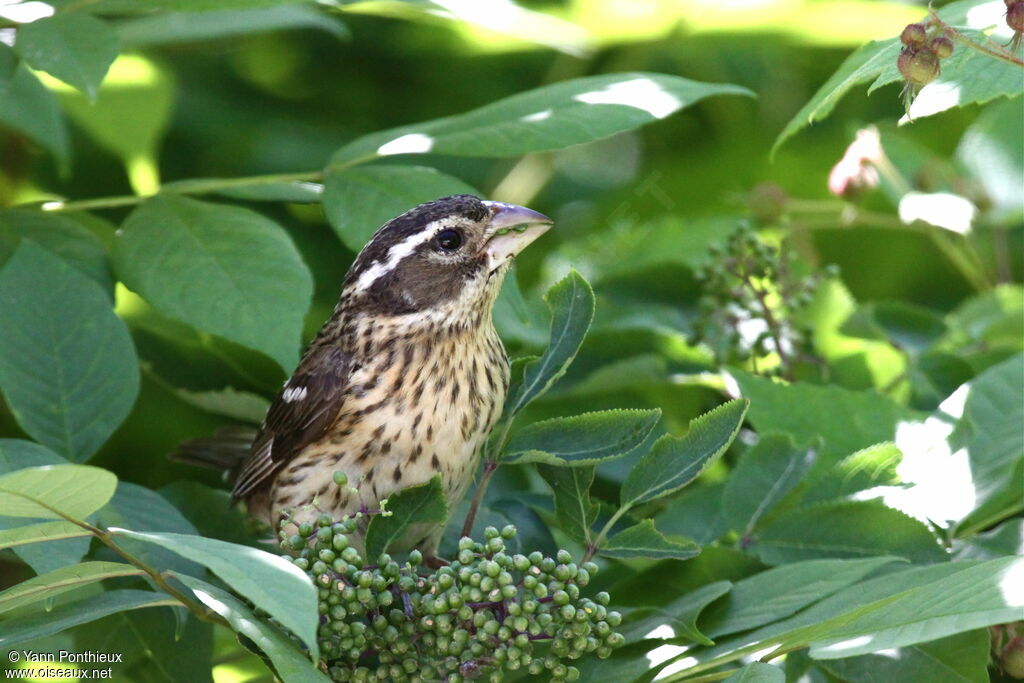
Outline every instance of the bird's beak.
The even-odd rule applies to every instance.
[[[492,213],[492,219],[487,231],[489,236],[484,248],[488,258],[489,271],[493,271],[509,261],[550,228],[553,222],[551,218],[530,209],[517,205],[494,201],[483,201]]]

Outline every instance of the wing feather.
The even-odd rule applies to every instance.
[[[290,379],[285,384],[271,405],[248,457],[234,485],[231,497],[235,500],[247,496],[283,467],[306,446],[322,437],[329,430],[341,409],[348,384],[350,360],[346,353],[336,347],[320,347],[307,353]]]

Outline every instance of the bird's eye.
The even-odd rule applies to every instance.
[[[453,252],[459,249],[463,243],[463,236],[459,231],[451,229],[447,229],[440,232],[434,239],[435,244],[442,250],[448,252]]]

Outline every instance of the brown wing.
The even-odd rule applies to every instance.
[[[322,437],[328,430],[340,411],[348,382],[350,364],[348,355],[336,348],[322,347],[307,354],[272,403],[232,491],[232,501],[245,497],[290,461],[301,449]]]

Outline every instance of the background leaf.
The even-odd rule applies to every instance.
[[[0,211],[0,267],[9,260],[23,240],[30,240],[60,258],[97,282],[112,298],[113,294],[113,279],[106,249],[100,240],[94,234],[77,222],[64,216],[17,209]]]
[[[90,466],[69,464],[24,468],[0,476],[0,503],[6,516],[45,519],[63,519],[62,515],[77,520],[83,520],[108,502],[113,495],[117,482],[116,476],[106,470]]]
[[[801,483],[813,464],[817,453],[813,448],[799,447],[787,436],[769,434],[762,437],[758,443],[743,455],[727,483],[722,500],[723,512],[729,525],[743,534],[748,534],[759,524],[760,520]]]
[[[554,504],[555,516],[562,528],[574,538],[589,539],[590,528],[596,520],[599,508],[591,500],[589,490],[594,480],[595,472],[594,467],[565,467],[541,464],[537,466],[538,471],[554,492]]]
[[[7,331],[0,338],[0,389],[19,423],[36,440],[75,461],[87,460],[125,419],[135,400],[139,381],[135,350],[125,325],[115,316],[109,299],[97,284],[59,258],[30,241],[24,241],[0,271],[0,329]]]
[[[203,330],[265,353],[288,371],[297,363],[301,328],[312,290],[311,275],[288,236],[273,222],[253,212],[239,208],[210,204],[168,194],[150,199],[128,217],[114,247],[114,261],[119,278],[164,313]]]
[[[89,14],[72,12],[62,13],[25,24],[18,30],[15,47],[22,59],[34,68],[45,71],[86,93],[91,99],[95,98],[107,70],[118,54],[119,48],[117,33],[105,22]]]
[[[457,178],[423,166],[376,165],[346,169],[328,174],[325,180],[323,202],[325,215],[339,237],[349,249],[358,252],[374,233],[388,221],[422,203],[453,194],[480,194],[480,192]]]

